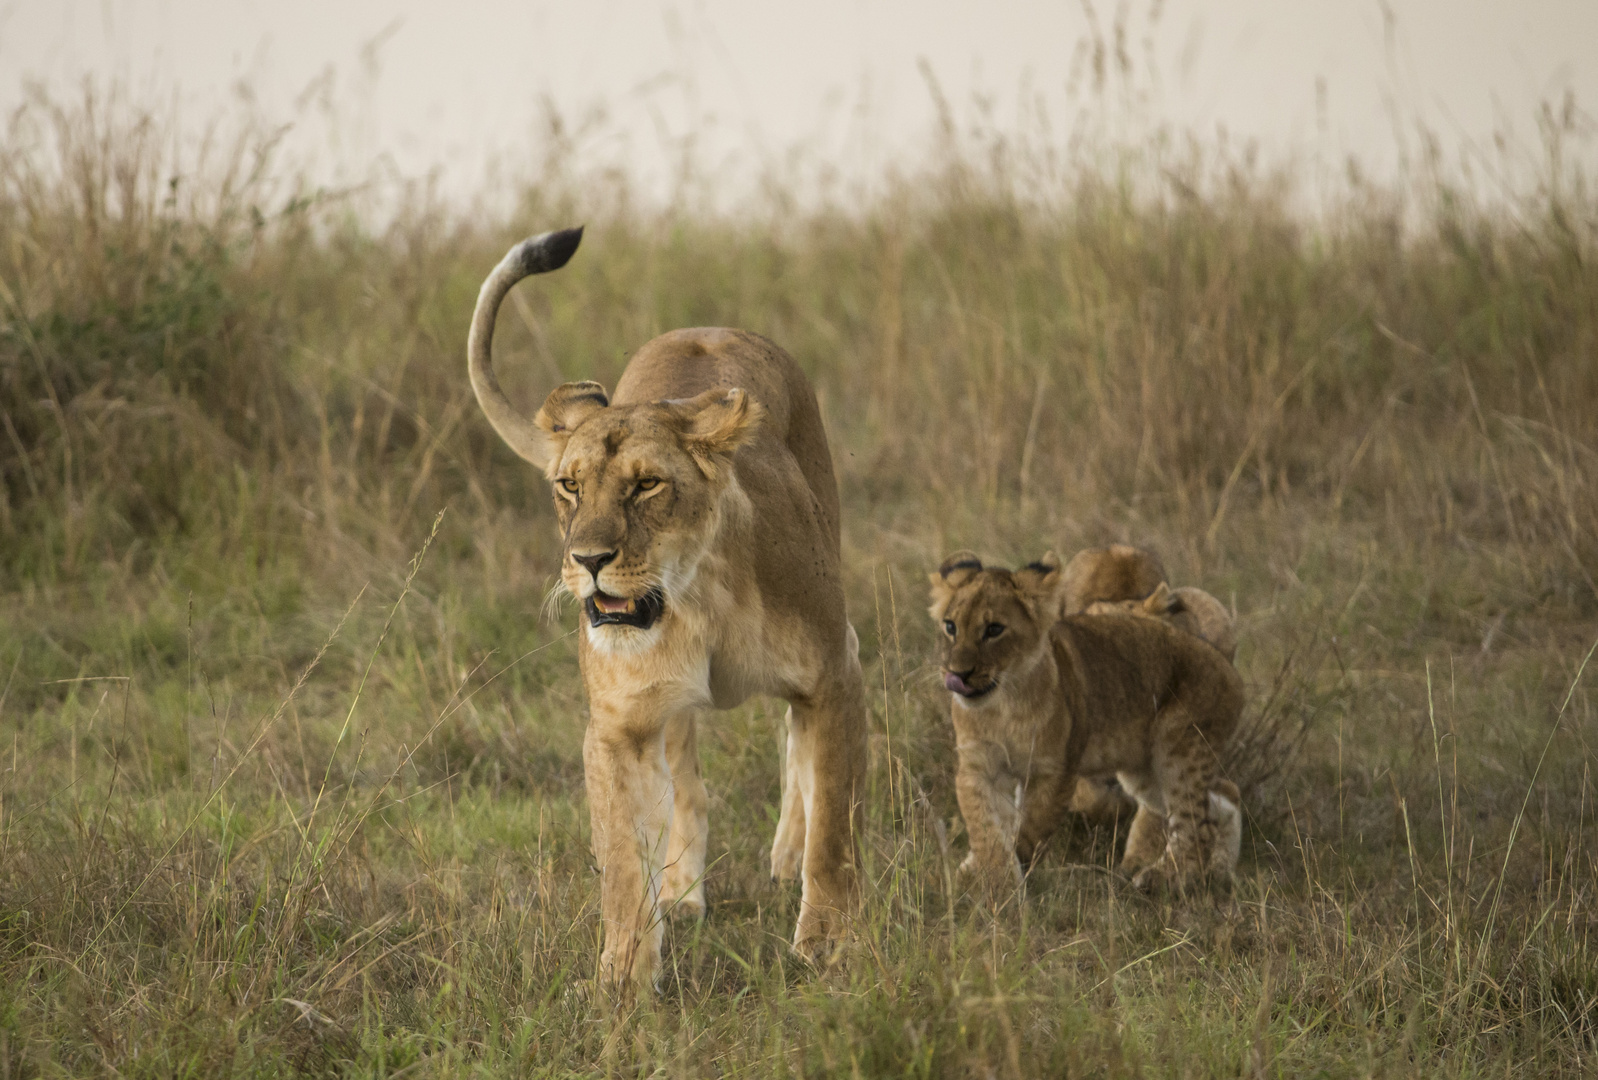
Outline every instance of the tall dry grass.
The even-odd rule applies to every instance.
[[[958,141],[869,206],[728,214],[642,204],[620,178],[577,175],[552,154],[507,217],[468,219],[417,196],[381,229],[362,223],[357,195],[308,192],[274,170],[270,129],[174,157],[175,134],[124,101],[95,98],[37,102],[11,121],[0,174],[0,1076],[75,1074],[835,1073],[937,1075],[1453,1075],[1590,1072],[1595,1053],[1592,643],[1598,633],[1597,204],[1566,150],[1580,117],[1548,115],[1545,186],[1488,206],[1436,179],[1391,192],[1354,185],[1314,220],[1295,209],[1294,178],[1215,151],[1153,146],[1056,168]],[[558,379],[616,379],[632,347],[675,325],[732,324],[768,334],[800,359],[821,396],[843,491],[847,585],[874,696],[868,903],[855,952],[828,973],[800,971],[782,948],[798,902],[761,872],[776,793],[776,713],[760,702],[715,719],[703,741],[712,794],[711,921],[673,930],[661,1004],[617,1017],[592,992],[598,882],[589,870],[579,748],[584,710],[566,627],[537,617],[559,553],[546,488],[479,421],[460,355],[480,275],[521,235],[586,219],[590,232],[569,268],[520,288],[501,321],[501,367],[512,394],[532,406]],[[1254,704],[1231,760],[1251,818],[1235,908],[1218,914],[1144,902],[1110,872],[1114,835],[1077,827],[1040,864],[1024,904],[976,909],[951,876],[962,847],[920,581],[945,550],[968,546],[1011,560],[1111,539],[1154,545],[1174,574],[1236,606]]]

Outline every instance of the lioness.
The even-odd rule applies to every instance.
[[[611,398],[596,382],[570,382],[554,389],[530,421],[502,393],[491,366],[490,344],[500,302],[521,278],[564,266],[580,242],[580,228],[537,236],[513,247],[482,285],[467,347],[471,383],[486,417],[509,447],[548,476],[563,539],[561,585],[580,602],[579,659],[590,707],[583,752],[595,852],[603,874],[601,978],[607,985],[651,987],[659,967],[663,911],[703,912],[707,806],[696,753],[695,722],[700,710],[733,707],[754,693],[788,699],[786,795],[772,861],[781,867],[802,863],[802,896],[794,946],[810,954],[840,935],[858,897],[855,830],[865,771],[867,724],[857,638],[847,619],[840,577],[839,499],[817,401],[802,371],[780,347],[750,332],[712,328],[678,329],[647,342],[631,358]]]
[[[1162,619],[1183,630],[1207,641],[1230,660],[1235,659],[1237,644],[1234,621],[1229,611],[1218,599],[1201,589],[1189,586],[1172,589],[1163,582],[1142,599],[1104,600],[1091,603],[1085,608],[1088,614],[1123,613]]]
[[[970,868],[1020,878],[1021,866],[1057,825],[1078,775],[1115,775],[1140,804],[1166,821],[1168,841],[1152,864],[1135,867],[1134,885],[1148,889],[1167,879],[1183,889],[1216,865],[1217,826],[1209,794],[1217,788],[1218,751],[1237,724],[1243,701],[1243,684],[1234,669],[1209,645],[1160,621],[1132,617],[1058,616],[1061,572],[1053,554],[1018,571],[984,567],[975,555],[961,551],[931,575],[931,615],[942,627],[940,658],[957,738],[957,794],[971,843]]]

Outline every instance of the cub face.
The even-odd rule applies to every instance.
[[[1046,647],[1048,632],[1055,621],[1060,564],[1052,552],[1017,572],[1002,568],[986,568],[973,553],[960,552],[950,556],[930,578],[932,602],[929,611],[939,628],[939,658],[945,685],[962,707],[975,708],[990,702],[1010,675],[1029,666]]]

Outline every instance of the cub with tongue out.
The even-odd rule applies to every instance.
[[[969,551],[948,557],[931,579],[931,615],[939,625],[940,661],[956,734],[958,761],[956,789],[972,849],[961,869],[976,872],[990,883],[1021,880],[1022,870],[1064,817],[1078,776],[1116,776],[1146,811],[1165,820],[1167,840],[1163,853],[1128,852],[1122,865],[1140,889],[1170,884],[1184,891],[1208,876],[1229,877],[1231,859],[1216,857],[1219,822],[1209,793],[1220,783],[1218,754],[1235,728],[1244,700],[1243,684],[1232,665],[1210,645],[1162,622],[1118,615],[1059,616],[1060,566],[1053,552],[1017,571],[986,566]]]

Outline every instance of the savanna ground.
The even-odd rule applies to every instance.
[[[1040,183],[998,140],[961,143],[863,209],[799,209],[779,196],[737,215],[639,206],[623,178],[548,170],[527,180],[511,213],[462,215],[415,195],[384,227],[273,176],[266,137],[174,179],[160,126],[111,101],[36,103],[12,124],[0,168],[0,1077],[280,1075],[1444,1076],[1589,1075],[1598,1067],[1598,822],[1593,822],[1598,548],[1598,199],[1562,154],[1582,118],[1548,114],[1542,185],[1487,207],[1435,178],[1389,192],[1353,180],[1313,219],[1294,209],[1293,181],[1232,156],[1156,145]],[[595,988],[598,880],[589,861],[572,610],[543,615],[559,552],[546,483],[502,446],[480,418],[465,378],[465,328],[481,276],[522,235],[581,221],[590,232],[568,269],[522,285],[500,319],[501,377],[529,408],[560,379],[615,379],[632,347],[673,326],[722,323],[769,334],[810,372],[823,406],[843,494],[846,583],[872,698],[866,901],[853,947],[830,969],[810,971],[787,952],[798,898],[765,874],[778,793],[778,705],[758,701],[713,719],[700,738],[712,795],[708,921],[672,928],[659,1000],[618,1011]],[[1243,863],[1233,905],[1176,907],[1136,895],[1113,870],[1113,833],[1075,825],[1039,862],[1022,903],[975,905],[951,873],[964,848],[951,785],[953,752],[925,614],[925,571],[956,546],[1015,561],[1113,539],[1153,546],[1177,583],[1202,585],[1237,609],[1251,706],[1229,765],[1247,800]]]

